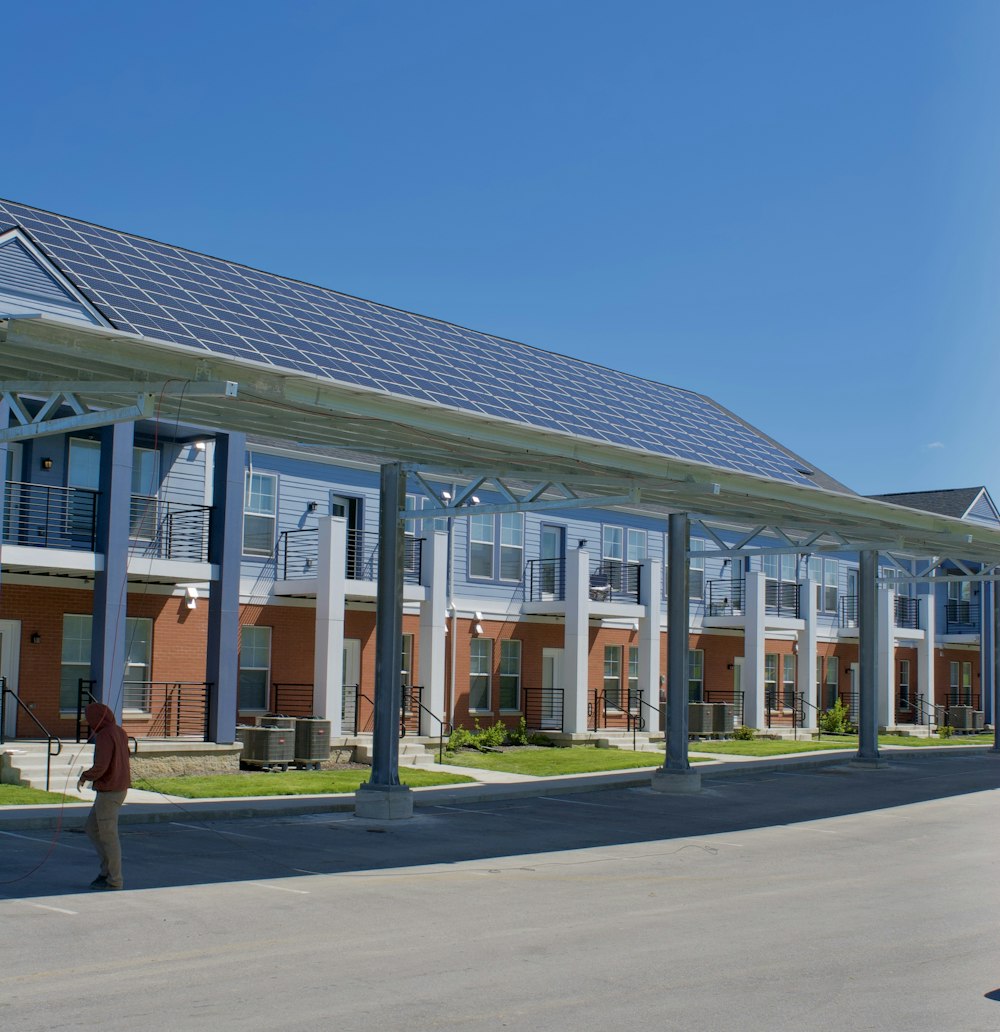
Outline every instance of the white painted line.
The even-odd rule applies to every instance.
[[[77,916],[78,912],[67,909],[23,901],[18,901],[27,906],[72,916]]]
[[[7,831],[0,831],[0,835],[17,838],[32,842],[39,845],[53,845],[51,838],[38,838],[31,836],[19,834]],[[93,850],[87,847],[80,847],[71,845],[57,840],[54,844],[64,848],[91,853]]]
[[[265,837],[244,834],[215,828],[177,822],[169,822],[174,826],[185,828],[191,830],[196,830],[224,836],[235,837],[270,842],[271,840]]]
[[[297,894],[309,894],[308,891],[266,884],[264,883],[248,883],[251,885],[257,887]]]
[[[320,875],[324,872],[318,872],[309,870],[301,869],[291,869],[296,873],[300,873],[308,875]]]
[[[609,804],[600,804],[561,797],[550,797],[540,796],[539,799],[543,801],[549,801],[572,805],[576,805],[621,810],[621,806],[617,806]]]

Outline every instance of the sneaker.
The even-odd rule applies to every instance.
[[[106,875],[98,875],[90,884],[90,889],[103,889],[108,887],[108,880]]]

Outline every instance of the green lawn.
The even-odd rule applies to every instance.
[[[370,774],[367,770],[350,769],[325,771],[292,771],[269,773],[252,773],[196,777],[134,779],[135,788],[188,798],[226,798],[260,796],[285,796],[353,793],[360,784],[369,780]],[[471,782],[470,777],[439,771],[400,767],[400,778],[403,783],[412,787]]]
[[[802,739],[798,741],[761,739],[750,741],[711,741],[691,743],[689,748],[692,752],[752,756],[770,756],[835,749],[858,750],[858,736],[825,737],[821,740]],[[942,745],[965,745],[972,744],[988,746],[993,742],[991,736],[967,736],[944,739],[933,738],[921,738],[898,735],[878,735],[879,744],[912,747],[922,747]]]
[[[0,805],[30,805],[42,803],[58,803],[63,802],[64,798],[61,794],[25,787],[4,784],[0,784]],[[73,799],[68,801],[76,802],[80,800]]]
[[[453,753],[445,753],[444,763],[540,777],[659,766],[663,764],[663,756],[652,753],[635,753],[614,749],[600,749],[582,746],[563,748],[514,749],[506,752],[482,753],[475,750],[463,750]]]

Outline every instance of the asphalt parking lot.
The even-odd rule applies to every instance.
[[[181,809],[167,822],[123,826],[126,891],[94,894],[85,888],[97,869],[77,816],[58,830],[0,830],[3,861],[0,895],[8,957],[1,973],[6,1028],[150,1028],[153,1015],[167,1011],[173,1029],[312,1028],[326,1021],[347,1029],[607,1028],[610,1023],[665,1029],[995,1029],[1000,1021],[1000,938],[996,873],[999,844],[1000,758],[981,754],[895,758],[888,770],[864,771],[841,765],[783,772],[752,769],[713,781],[697,796],[664,796],[643,787],[421,806],[411,820],[373,823],[342,812],[203,822]]]

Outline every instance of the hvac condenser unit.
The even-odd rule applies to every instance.
[[[294,748],[294,731],[289,729],[255,726],[237,727],[237,737],[243,744],[240,757],[240,763],[251,767],[286,770],[293,760]]]
[[[966,730],[970,731],[974,729],[974,712],[971,706],[951,706],[948,710],[948,722],[953,729],[958,730]]]
[[[713,715],[712,728],[713,732],[721,734],[731,734],[734,729],[734,714],[735,708],[732,703],[718,703],[712,705]]]
[[[709,704],[697,703],[689,703],[688,710],[689,734],[709,734],[713,732],[713,706]]]
[[[331,751],[330,739],[331,721],[315,718],[295,718],[295,729],[294,763],[298,766],[319,768],[321,763],[329,759]]]
[[[294,731],[296,724],[296,718],[292,716],[285,716],[269,714],[255,716],[254,721],[257,726],[281,728]]]

